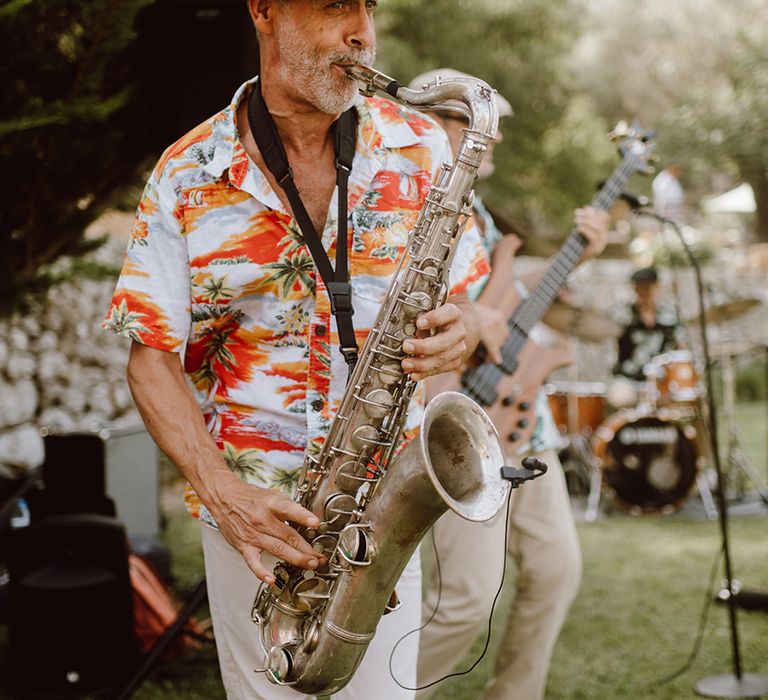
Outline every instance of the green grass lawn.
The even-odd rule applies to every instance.
[[[692,648],[705,598],[710,569],[720,541],[716,523],[657,517],[636,518],[616,515],[578,526],[584,559],[583,583],[557,645],[551,667],[546,697],[551,700],[604,699],[671,699],[695,697],[692,689],[696,681],[707,675],[731,672],[727,611],[720,605],[712,605],[701,651],[691,669],[671,683],[653,689],[654,682],[683,666]],[[732,520],[732,546],[735,573],[745,586],[768,591],[768,520],[764,516]],[[738,618],[744,669],[748,672],[768,672],[768,613],[739,611]],[[493,637],[489,655],[469,677],[447,680],[434,696],[435,700],[470,700],[481,697],[481,690],[492,669]],[[498,640],[509,598],[495,620],[494,635]],[[476,657],[481,647],[478,642],[463,666]]]
[[[572,700],[675,699],[696,697],[692,687],[703,677],[732,671],[730,636],[726,607],[712,604],[701,649],[691,668],[672,682],[654,688],[654,683],[684,665],[694,644],[702,608],[712,591],[707,590],[710,568],[721,544],[718,523],[677,515],[634,517],[613,512],[592,523],[580,523],[578,527],[584,558],[584,579],[554,653],[546,696],[548,700]],[[159,700],[167,698],[217,700],[223,698],[214,649],[208,649],[162,663],[135,696],[136,700]],[[768,592],[768,518],[764,515],[731,518],[731,543],[735,577],[747,588]],[[197,524],[182,511],[180,493],[167,490],[163,505],[167,520],[165,538],[173,553],[173,567],[181,590],[189,590],[203,573]],[[510,603],[512,589],[509,585],[496,610],[489,652],[471,675],[445,681],[432,697],[436,700],[476,700],[491,671],[498,640]],[[744,672],[768,673],[768,613],[738,611],[738,621]],[[737,419],[754,462],[764,480],[766,473],[766,410],[763,404],[739,405]],[[7,647],[4,628],[0,627],[0,697],[10,697],[2,679],[7,677]],[[483,647],[481,638],[460,667],[468,667]],[[723,572],[720,566],[714,589],[719,590]],[[197,617],[205,617],[208,611],[202,609]]]

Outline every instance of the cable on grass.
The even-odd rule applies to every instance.
[[[712,603],[714,597],[713,592],[715,579],[723,552],[723,548],[721,546],[717,551],[711,567],[709,578],[705,594],[704,604],[701,610],[698,629],[692,650],[688,658],[680,668],[673,672],[648,684],[642,689],[649,690],[666,684],[677,678],[690,669],[696,658],[700,650],[709,613]]]

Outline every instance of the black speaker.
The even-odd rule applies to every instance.
[[[52,515],[87,513],[119,517],[130,536],[156,537],[161,529],[160,491],[157,448],[147,431],[142,427],[116,429],[105,427],[98,432],[47,435],[44,440],[45,461],[42,467],[43,488],[29,494],[27,498],[33,523]]]
[[[96,515],[54,516],[12,532],[8,538],[9,608],[8,631],[13,685],[21,697],[41,699],[68,698],[120,688],[137,665],[140,656],[134,640],[132,600],[125,530],[117,519]]]
[[[44,519],[51,515],[81,514],[85,513],[112,516],[116,515],[115,503],[106,494],[105,469],[105,447],[103,441],[97,434],[48,435],[44,438],[45,460],[42,469],[43,491],[30,497],[32,520],[36,521]]]
[[[141,74],[137,80],[142,101],[142,121],[145,139],[152,150],[159,151],[169,146],[191,129],[228,105],[238,86],[258,72],[258,50],[254,31],[245,0],[159,0],[143,11],[138,20],[138,33],[141,50]]]

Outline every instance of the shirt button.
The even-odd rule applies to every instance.
[[[324,401],[320,399],[317,399],[312,401],[311,405],[313,410],[317,412],[321,411],[324,405]]]
[[[316,334],[319,336],[324,336],[326,333],[326,326],[322,325],[318,325],[316,328]]]

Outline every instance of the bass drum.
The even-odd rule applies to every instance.
[[[681,421],[679,417],[661,410],[652,413],[624,410],[611,416],[599,426],[593,437],[592,446],[597,463],[603,474],[603,486],[611,495],[617,505],[633,514],[667,513],[676,510],[685,500],[694,484],[703,461],[699,431],[693,421]]]

